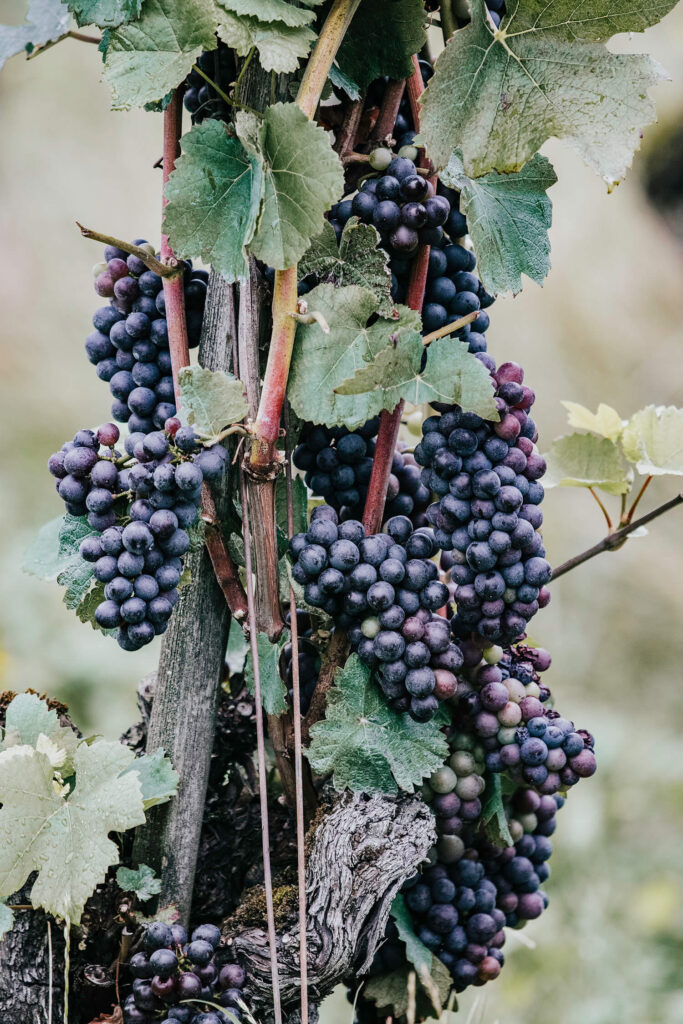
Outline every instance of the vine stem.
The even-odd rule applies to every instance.
[[[319,36],[313,53],[307,65],[301,81],[296,100],[297,104],[310,121],[314,115],[338,50],[361,0],[334,0]]]
[[[629,534],[683,503],[683,492],[638,519],[617,530],[610,533],[599,542],[580,554],[568,560],[553,571],[551,582],[603,552],[616,550],[621,547]]]
[[[163,278],[169,278],[181,275],[183,271],[182,267],[162,263],[146,250],[139,246],[106,234],[101,233],[85,227],[78,222],[76,222],[82,236],[109,246],[114,246],[131,255],[135,255],[144,263],[147,268]]]
[[[385,142],[389,138],[393,138],[393,130],[407,82],[403,79],[391,79],[385,90],[378,118],[372,132],[372,138],[378,142]]]
[[[440,0],[439,9],[442,31],[444,39],[444,43],[447,43],[458,27],[454,15],[452,4],[452,0]]]

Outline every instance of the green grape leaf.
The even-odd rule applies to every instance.
[[[390,1013],[397,1018],[404,1018],[409,1007],[408,984],[408,977],[412,968],[407,964],[395,971],[370,977],[363,989],[363,997],[374,1002],[377,1008]],[[446,1005],[452,986],[452,980],[447,968],[438,958],[434,957],[430,977],[431,994],[425,989],[423,981],[418,974],[415,1005],[416,1019],[425,1020],[434,1012],[436,997],[439,1009]],[[446,1020],[445,1016],[439,1016],[440,1024],[445,1024]]]
[[[334,393],[342,395],[361,395],[369,393],[379,397],[382,409],[393,410],[401,399],[416,405],[437,401],[460,404],[466,411],[472,411],[483,417],[497,422],[499,418],[493,396],[493,385],[488,370],[468,349],[467,344],[448,337],[435,340],[428,346],[426,367],[421,369],[424,347],[421,335],[412,329],[399,329],[394,336],[395,341],[377,354],[373,360],[336,388]]]
[[[491,773],[488,778],[486,791],[483,803],[481,824],[487,837],[498,846],[514,846],[503,802],[501,778],[499,774]]]
[[[79,550],[81,541],[87,536],[95,532],[88,523],[86,517],[76,517],[66,514],[50,521],[41,528],[35,539],[25,553],[22,565],[23,571],[47,581],[56,580],[63,571],[82,561]]]
[[[569,425],[578,429],[583,429],[607,438],[613,441],[618,441],[624,429],[625,424],[617,412],[612,407],[600,402],[596,413],[592,413],[582,405],[568,401],[562,401],[562,405],[567,409]]]
[[[175,87],[185,78],[202,51],[215,49],[215,11],[213,0],[146,0],[141,17],[136,21],[112,30],[109,34],[103,79],[112,89],[112,105],[114,109],[126,109],[158,100]]]
[[[106,636],[116,636],[117,629],[103,629],[95,620],[95,612],[99,604],[105,600],[105,584],[97,581],[86,593],[74,610],[79,620],[84,624],[89,623],[93,629],[101,633]]]
[[[0,941],[4,936],[5,934],[11,930],[14,922],[14,914],[10,907],[5,902],[0,902]]]
[[[400,789],[411,792],[442,763],[447,755],[447,742],[441,730],[442,720],[438,715],[428,723],[416,723],[408,714],[400,714],[388,705],[377,684],[372,679],[370,670],[354,653],[335,675],[335,684],[328,694],[325,720],[315,724],[311,729],[312,741],[306,753],[314,772],[323,775],[332,773],[334,789],[348,789],[368,793],[376,792],[395,793]]]
[[[262,120],[258,123],[255,116],[239,112],[236,119],[237,132],[249,153],[262,161],[265,183],[264,198],[256,232],[249,247],[255,256],[277,269],[284,269],[295,264],[308,248],[312,239],[322,231],[325,212],[338,197],[343,189],[343,171],[338,157],[331,147],[328,133],[308,119],[296,105],[279,103],[267,108]]]
[[[624,430],[622,440],[623,451],[629,461],[635,464],[639,473],[653,476],[664,475],[683,475],[683,410],[672,406],[666,407],[649,406],[631,416]]]
[[[240,421],[247,415],[248,407],[243,383],[231,374],[223,371],[214,371],[198,366],[192,366],[181,369],[178,376],[181,399],[181,406],[188,423],[201,435],[214,442],[220,434],[222,430]]]
[[[601,438],[591,434],[575,434],[555,438],[546,456],[547,470],[544,480],[545,487],[564,486],[595,487],[615,495],[628,493],[632,482],[632,471],[624,466],[618,446],[608,438]]]
[[[133,758],[133,752],[118,742],[97,741],[91,744],[81,742],[73,756],[75,784],[72,788],[55,785],[54,769],[48,755],[28,746],[13,747],[0,754],[0,899],[20,889],[32,872],[39,872],[30,893],[33,906],[78,924],[86,900],[103,879],[109,866],[118,862],[118,847],[107,837],[111,831],[120,832],[143,823],[144,815],[139,779],[135,773],[124,773]]]
[[[65,588],[63,602],[69,610],[74,611],[80,606],[90,589],[93,578],[93,565],[81,559],[62,571],[57,578],[57,583]]]
[[[123,23],[135,20],[140,14],[143,0],[66,0],[67,6],[75,18],[78,25],[82,26],[94,24],[101,28],[112,28],[117,27]]]
[[[401,940],[405,946],[406,957],[415,970],[422,987],[431,1004],[431,1008],[440,1014],[450,992],[450,984],[446,988],[443,976],[439,974],[436,964],[443,966],[418,937],[415,932],[412,919],[403,896],[400,892],[395,898],[390,913],[395,922]],[[425,1014],[421,1013],[421,1019]]]
[[[287,691],[279,672],[279,663],[282,650],[289,639],[289,635],[286,631],[277,643],[272,643],[266,633],[257,633],[257,645],[261,691],[262,705],[267,714],[279,716],[287,711]],[[248,650],[244,672],[246,684],[249,692],[255,695],[254,665],[251,650]]]
[[[179,777],[171,762],[162,749],[158,748],[151,754],[147,754],[137,757],[125,770],[136,774],[140,782],[143,807],[145,811],[152,807],[166,802],[176,795]]]
[[[140,864],[136,870],[125,867],[119,867],[116,874],[116,883],[122,891],[134,893],[139,901],[145,902],[161,891],[161,879],[157,877],[153,869],[145,864]]]
[[[391,294],[391,274],[388,255],[384,249],[378,247],[381,240],[379,234],[374,226],[361,223],[355,216],[346,223],[338,246],[335,233],[329,221],[325,221],[322,233],[314,239],[310,247],[299,262],[300,275],[316,274],[321,277],[332,276],[338,285],[357,285],[371,291],[378,299],[378,310],[384,317],[392,317],[394,304]]]
[[[27,745],[40,750],[48,756],[54,769],[58,768],[65,778],[72,770],[73,755],[80,741],[77,733],[68,726],[62,726],[56,712],[49,709],[47,703],[35,694],[27,693],[19,693],[13,698],[6,710],[4,735],[0,748],[4,750],[18,746]]]
[[[238,674],[243,672],[249,648],[249,644],[242,629],[236,619],[232,618],[230,625],[226,656],[226,661],[230,674]]]
[[[352,21],[337,54],[337,62],[342,72],[364,89],[374,80],[386,75],[396,79],[408,78],[413,72],[412,55],[420,51],[426,42],[426,18],[422,0],[363,0]]]
[[[306,9],[293,6],[288,0],[220,0],[221,5],[238,16],[249,16],[263,22],[277,22],[290,27],[298,27],[310,24],[315,18],[314,12]]]
[[[226,0],[217,0],[215,15],[218,33],[221,39],[240,56],[246,56],[254,46],[258,51],[260,65],[267,71],[286,74],[296,72],[300,60],[308,56],[316,37],[315,32],[308,26],[288,26],[280,22],[263,22],[254,17],[239,16],[228,9]]]
[[[459,153],[452,156],[442,176],[444,183],[460,191],[460,209],[467,218],[468,229],[477,255],[479,273],[486,290],[495,295],[505,292],[518,293],[522,288],[522,273],[541,285],[550,268],[550,244],[548,233],[552,220],[552,204],[545,191],[558,181],[553,167],[545,157],[537,154],[517,173],[500,174],[495,171],[474,180],[464,174]]]
[[[334,393],[336,389],[387,346],[399,326],[406,326],[418,331],[422,328],[419,314],[403,306],[396,306],[401,321],[389,320],[381,317],[368,326],[368,321],[378,310],[378,300],[371,292],[356,285],[337,288],[330,284],[321,284],[306,295],[309,309],[318,311],[329,325],[330,333],[326,335],[318,323],[298,325],[288,387],[288,396],[294,410],[302,418],[330,426],[344,424],[353,430],[381,411],[383,405],[381,392],[368,392],[350,396]]]
[[[336,90],[342,90],[352,101],[359,100],[361,93],[360,88],[357,82],[356,82],[341,70],[335,62],[330,69],[329,76],[329,81]]]
[[[0,25],[0,71],[9,58],[24,51],[29,52],[50,42],[56,41],[68,31],[70,22],[70,14],[66,5],[58,0],[30,0],[24,24],[18,25]]]
[[[168,202],[164,215],[164,227],[179,258],[199,258],[209,263],[231,283],[247,277],[246,248],[253,238],[263,193],[263,173],[259,159],[247,154],[241,143],[220,120],[206,119],[181,138],[182,153],[164,191]]]
[[[504,173],[519,171],[550,136],[570,141],[588,165],[612,185],[624,177],[645,126],[654,121],[654,107],[647,90],[666,76],[661,66],[645,55],[611,54],[603,44],[615,33],[641,31],[659,21],[675,4],[675,0],[601,0],[590,5],[577,4],[572,0],[518,0],[497,31],[487,16],[484,0],[472,0],[471,24],[455,33],[437,62],[435,72],[423,96],[420,139],[437,168],[444,168],[455,150],[461,148],[465,173],[475,179],[495,170]]]

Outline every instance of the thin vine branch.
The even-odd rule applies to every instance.
[[[634,513],[637,507],[651,482],[652,482],[653,476],[649,475],[645,480],[636,497],[628,513],[626,521],[628,524],[632,521]]]
[[[185,268],[176,261],[172,264],[160,262],[155,256],[149,253],[146,249],[115,237],[89,229],[77,222],[77,226],[80,230],[83,237],[93,240],[108,246],[113,246],[139,258],[149,270],[164,278],[174,278],[182,275]]]
[[[193,66],[193,70],[203,78],[207,83],[226,104],[234,108],[243,110],[254,115],[260,119],[263,117],[263,113],[228,96],[209,75],[204,72],[196,62]]]
[[[447,324],[440,328],[423,337],[423,343],[425,347],[429,345],[434,341],[451,334],[457,331],[475,320],[480,313],[478,309],[465,315],[452,323]]]
[[[677,507],[683,503],[683,492],[672,499],[631,523],[609,534],[599,542],[580,554],[568,560],[553,571],[551,583],[568,572],[581,565],[605,551],[614,551],[621,547],[629,534],[672,509]]]
[[[609,513],[604,504],[595,490],[594,487],[589,487],[588,489],[601,510],[606,521],[608,529],[611,530],[613,525]]]

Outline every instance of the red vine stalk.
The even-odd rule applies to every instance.
[[[372,132],[372,138],[381,143],[393,137],[393,131],[406,84],[405,80],[392,80],[386,86],[379,115]]]

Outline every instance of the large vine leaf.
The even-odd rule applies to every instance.
[[[348,789],[367,793],[378,792],[395,793],[400,789],[411,792],[421,784],[422,780],[442,764],[447,754],[447,742],[441,730],[442,720],[438,715],[428,723],[417,723],[406,714],[400,714],[389,706],[376,683],[372,680],[370,670],[354,653],[336,674],[335,683],[328,695],[325,720],[314,725],[311,732],[313,738],[307,756],[314,771],[322,776],[332,772],[334,789]]]
[[[32,903],[59,917],[78,923],[86,900],[105,876],[107,869],[118,861],[118,848],[107,836],[111,831],[123,831],[144,822],[140,782],[135,772],[123,773],[133,759],[132,751],[117,742],[98,741],[90,745],[81,742],[74,755],[75,786],[69,791],[55,784],[54,770],[48,755],[27,745],[12,747],[0,755],[0,899],[20,889],[32,872],[38,872],[31,893]]]
[[[439,59],[422,101],[421,137],[434,164],[443,169],[456,149],[461,148],[465,173],[475,178],[494,170],[504,173],[520,170],[550,136],[571,141],[585,161],[611,184],[623,179],[645,126],[654,120],[654,107],[646,91],[665,76],[663,69],[646,55],[611,54],[602,43],[615,33],[641,31],[659,21],[675,4],[676,0],[599,0],[591,5],[568,0],[521,0],[510,8],[498,31],[487,17],[484,0],[473,0],[471,24],[455,33]]]
[[[330,284],[322,284],[307,294],[308,309],[321,313],[331,330],[326,335],[318,323],[300,324],[297,331],[287,394],[294,410],[301,418],[332,425],[344,424],[353,430],[380,412],[383,406],[381,392],[367,392],[356,395],[336,394],[335,390],[390,343],[391,336],[397,329],[397,322],[380,317],[368,326],[368,321],[378,310],[378,300],[369,290],[354,286],[335,288]],[[421,327],[419,314],[403,306],[397,306],[401,324],[419,331]]]
[[[139,17],[143,0],[66,0],[66,5],[74,16],[79,26],[95,24],[102,28],[114,28],[125,22],[129,22]]]
[[[277,22],[290,27],[298,27],[308,25],[315,19],[315,13],[311,10],[294,6],[286,0],[221,0],[222,6],[237,15],[252,17],[264,22]]]
[[[331,224],[326,220],[321,234],[314,239],[310,247],[298,263],[301,276],[312,274],[322,277],[332,276],[339,285],[358,285],[371,291],[378,299],[378,311],[384,316],[392,316],[394,304],[391,294],[391,274],[388,255],[385,249],[378,247],[381,238],[374,225],[365,225],[353,216],[345,225],[339,244]]]
[[[112,88],[114,109],[124,109],[160,100],[186,77],[201,51],[215,49],[215,7],[212,0],[146,0],[141,17],[136,21],[113,30],[109,35],[103,80]]]
[[[552,220],[552,204],[545,191],[558,181],[553,167],[545,157],[537,154],[517,173],[500,174],[495,171],[474,180],[463,173],[461,156],[455,153],[441,177],[444,182],[460,191],[460,208],[467,218],[468,229],[477,255],[479,273],[486,289],[493,294],[508,292],[515,294],[522,289],[522,272],[541,285],[550,268],[550,244],[548,233]]]
[[[499,417],[493,396],[493,384],[488,370],[468,349],[466,344],[446,337],[433,341],[427,351],[426,365],[421,369],[425,350],[421,335],[412,329],[398,329],[390,345],[379,352],[374,359],[335,389],[335,393],[346,396],[370,394],[377,396],[382,409],[393,410],[401,399],[417,405],[436,401],[454,403],[487,419],[497,421]]]
[[[600,402],[596,413],[591,413],[589,409],[577,403],[562,400],[562,404],[568,412],[568,424],[578,429],[585,429],[601,436],[609,438],[613,441],[618,441],[623,432],[625,424],[622,420],[617,411],[608,405]]]
[[[228,0],[217,0],[215,11],[217,30],[221,39],[241,56],[245,56],[253,48],[258,49],[259,61],[264,70],[279,73],[290,73],[296,71],[300,61],[308,55],[317,35],[309,26],[288,26],[281,22],[266,22],[254,17],[238,15],[229,9],[232,5]]]
[[[332,149],[328,133],[310,121],[296,105],[281,103],[268,107],[260,123],[254,116],[240,112],[236,118],[237,131],[248,152],[263,161],[264,175],[264,198],[256,232],[249,248],[254,255],[277,269],[284,269],[295,264],[323,228],[325,212],[341,193],[343,186],[343,173],[340,161]]]
[[[231,374],[223,371],[214,371],[198,366],[192,366],[181,369],[178,377],[183,413],[189,425],[193,426],[198,433],[212,440],[216,439],[223,429],[240,421],[246,416],[248,409],[243,383]]]
[[[8,58],[24,51],[30,52],[36,48],[57,40],[69,30],[70,14],[66,5],[58,0],[31,0],[27,11],[25,23],[20,25],[0,25],[0,71]]]
[[[624,453],[629,460],[635,464],[639,473],[655,476],[660,475],[683,475],[683,410],[672,406],[668,407],[648,406],[633,415],[624,429],[622,440]]]
[[[86,517],[74,517],[67,513],[50,521],[41,528],[36,537],[25,553],[22,565],[24,571],[44,580],[54,580],[73,564],[81,560],[79,549],[81,541],[87,536],[95,532],[88,523]]]
[[[67,726],[61,726],[56,711],[49,709],[48,705],[35,694],[26,692],[17,694],[8,705],[5,717],[5,727],[1,749],[6,750],[14,747],[28,745],[40,750],[48,755],[54,768],[59,768],[63,776],[71,773],[73,755],[80,741],[77,733]]]
[[[183,155],[179,158],[166,186],[165,194],[168,200],[164,216],[164,227],[179,258],[201,257],[231,282],[245,278],[247,274],[246,249],[253,237],[263,193],[263,175],[260,161],[246,152],[241,142],[220,121],[208,119],[181,137]]]
[[[279,663],[283,648],[288,641],[289,635],[285,634],[278,643],[272,643],[266,633],[257,633],[257,646],[262,704],[267,714],[279,716],[287,711],[287,703],[286,699],[287,691],[279,672]],[[245,682],[250,693],[255,694],[254,665],[250,649],[247,654],[244,670]]]
[[[373,80],[385,75],[402,80],[412,74],[412,55],[420,51],[426,42],[425,13],[422,0],[363,0],[337,53],[337,61],[340,69],[362,88],[367,87]]]
[[[179,781],[179,775],[162,749],[159,748],[150,754],[145,754],[135,758],[126,771],[135,773],[139,779],[144,810],[166,802],[176,795]]]
[[[618,445],[608,438],[602,438],[592,434],[580,434],[576,433],[555,439],[546,455],[547,471],[544,480],[545,487],[564,486],[597,487],[611,494],[619,495],[629,492],[632,480],[632,470],[625,468]]]

